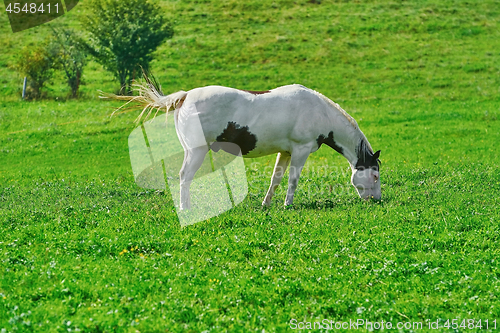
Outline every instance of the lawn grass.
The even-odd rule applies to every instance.
[[[242,204],[224,214],[181,229],[169,191],[142,190],[133,181],[127,142],[136,112],[108,116],[120,104],[97,99],[97,90],[116,91],[119,85],[99,65],[91,61],[85,71],[81,99],[69,100],[62,77],[55,77],[44,100],[32,102],[20,101],[21,78],[9,67],[22,47],[41,40],[50,32],[45,26],[14,34],[10,33],[5,14],[0,17],[1,44],[0,66],[0,328],[8,332],[123,332],[281,332],[290,330],[292,318],[299,322],[359,320],[424,323],[439,320],[440,332],[496,332],[492,327],[444,329],[447,319],[465,319],[500,320],[499,211],[500,157],[495,149],[500,141],[500,3],[496,1],[376,1],[354,2],[318,1],[163,1],[159,3],[175,25],[176,35],[159,49],[152,68],[167,93],[215,83],[245,89],[262,90],[297,82],[319,91],[337,102],[356,119],[375,150],[381,149],[382,202],[361,202],[349,182],[350,174],[346,160],[325,146],[309,158],[297,189],[294,209],[283,209],[286,186],[279,187],[271,208],[261,208],[275,156],[246,160],[249,194]],[[77,17],[84,13],[85,2],[54,23],[78,27]]]

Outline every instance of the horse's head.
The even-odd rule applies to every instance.
[[[381,189],[379,169],[379,160],[380,150],[372,154],[369,150],[358,159],[357,163],[353,169],[351,180],[357,191],[359,196],[363,199],[367,200],[371,198],[377,200],[381,200]]]

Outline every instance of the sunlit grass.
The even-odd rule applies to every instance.
[[[0,329],[37,332],[79,330],[88,332],[225,331],[286,331],[292,318],[300,321],[365,319],[375,321],[417,321],[473,318],[494,320],[499,318],[499,228],[500,158],[495,148],[500,140],[499,59],[498,5],[494,0],[472,4],[461,1],[380,2],[256,1],[161,1],[161,5],[175,24],[176,36],[159,49],[152,68],[167,93],[212,84],[259,90],[299,82],[321,92],[339,103],[355,118],[375,149],[381,149],[382,202],[361,202],[349,182],[348,162],[326,146],[310,157],[298,186],[293,209],[283,209],[287,181],[277,190],[272,207],[264,209],[260,206],[270,179],[275,156],[246,160],[249,194],[242,204],[218,217],[181,229],[169,191],[142,190],[134,183],[126,140],[134,127],[135,112],[109,116],[118,104],[96,99],[97,89],[113,92],[119,88],[110,75],[92,61],[86,71],[80,100],[66,100],[68,90],[56,76],[45,101],[20,102],[21,78],[8,67],[21,47],[44,37],[48,30],[34,29],[14,35],[9,33],[5,15],[1,16],[2,48],[0,61]],[[76,17],[83,4],[59,21],[77,27]]]

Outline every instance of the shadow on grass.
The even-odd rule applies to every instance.
[[[293,206],[297,209],[316,209],[314,210],[321,209],[330,209],[335,207],[339,205],[340,201],[336,201],[329,199],[325,199],[327,200],[319,200],[303,202],[297,203]]]
[[[385,198],[381,201],[371,200],[365,201],[361,199],[356,197],[357,198],[348,198],[332,200],[332,199],[317,200],[304,202],[294,203],[294,209],[309,209],[320,210],[336,208],[343,208],[351,206],[356,206],[362,203],[373,205],[383,205],[391,201],[389,198]]]

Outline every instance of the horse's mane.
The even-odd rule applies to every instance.
[[[351,116],[338,104],[334,102],[333,101],[322,94],[318,92],[313,90],[316,94],[336,109],[343,115],[354,128],[354,129],[359,130],[359,127],[355,119]]]
[[[369,168],[374,168],[378,170],[380,165],[380,161],[378,158],[380,151],[374,154],[373,150],[370,145],[364,134],[356,148],[356,152],[358,159],[356,166],[356,168],[360,168],[364,169]]]

